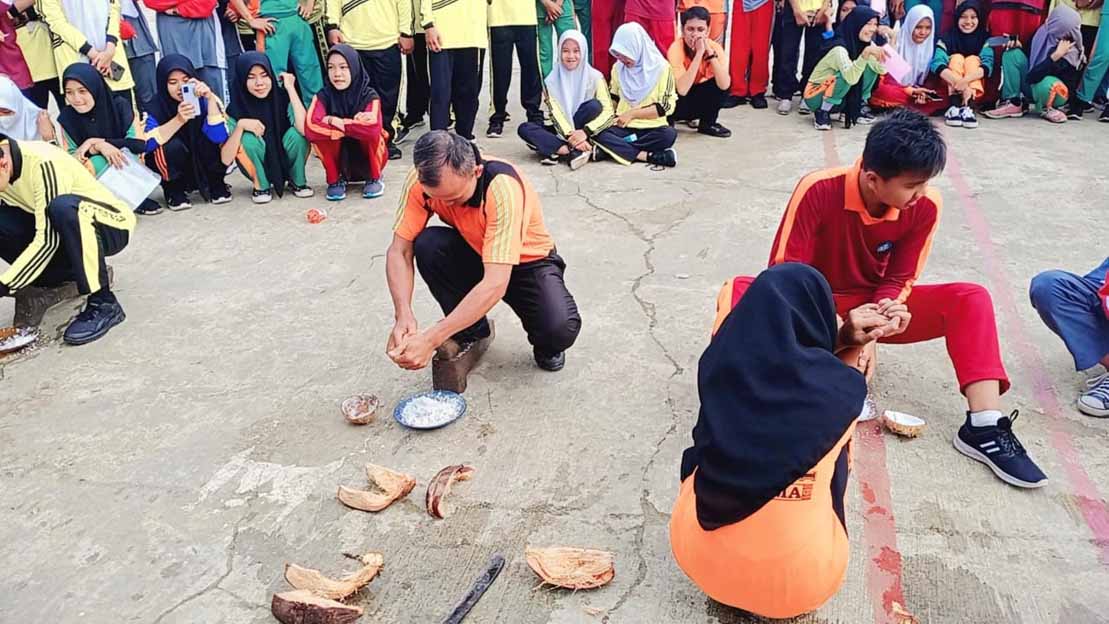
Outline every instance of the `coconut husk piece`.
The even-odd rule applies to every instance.
[[[900,436],[914,438],[920,435],[924,430],[926,426],[926,422],[918,417],[903,413],[890,410],[886,410],[881,417],[881,422],[886,429]]]
[[[288,583],[298,590],[306,590],[317,596],[328,599],[338,601],[344,600],[359,591],[368,584],[380,573],[384,563],[384,556],[380,553],[369,553],[359,557],[362,568],[337,580],[324,576],[319,570],[303,567],[296,564],[286,564],[285,571],[285,578]]]
[[[349,624],[359,619],[363,613],[362,607],[348,605],[318,596],[307,590],[298,590],[274,594],[271,604],[271,611],[275,618],[283,624]]]
[[[894,601],[891,606],[891,615],[893,619],[893,624],[919,624],[919,620],[912,613],[908,611],[898,602]]]
[[[613,552],[569,547],[548,547],[546,548],[526,548],[525,553],[526,561],[533,571],[542,579],[544,584],[571,589],[591,589],[603,586],[611,581],[615,574]]]
[[[362,425],[370,423],[374,420],[376,411],[380,407],[381,403],[380,399],[376,396],[371,394],[360,394],[347,398],[341,405],[341,410],[349,424]]]
[[[452,465],[444,468],[435,476],[429,484],[425,497],[425,503],[427,511],[434,518],[443,519],[449,516],[453,511],[446,498],[455,482],[469,480],[474,472],[472,467],[464,465]]]
[[[386,508],[395,501],[408,495],[416,485],[415,477],[373,464],[367,464],[365,468],[369,482],[379,491],[358,490],[340,485],[336,497],[345,505],[351,508],[371,512],[377,512]]]

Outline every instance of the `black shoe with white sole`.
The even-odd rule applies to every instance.
[[[676,152],[672,147],[667,149],[649,153],[647,157],[647,163],[654,166],[670,168],[675,167],[677,163],[677,156]]]
[[[958,431],[953,442],[956,449],[965,455],[987,465],[1000,479],[1013,486],[1024,488],[1037,488],[1046,485],[1048,478],[1028,455],[1012,429],[1013,422],[1017,419],[1018,411],[1014,410],[1009,417],[1002,417],[995,426],[977,427],[972,425],[969,412],[964,424]]]
[[[561,352],[551,355],[542,354],[538,351],[533,351],[535,361],[538,367],[546,371],[553,372],[558,372],[564,368],[566,359],[565,352]]]

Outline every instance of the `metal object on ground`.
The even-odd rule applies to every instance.
[[[500,574],[505,565],[505,558],[498,554],[493,556],[487,568],[475,582],[462,601],[457,605],[452,613],[444,620],[443,624],[460,624]]]

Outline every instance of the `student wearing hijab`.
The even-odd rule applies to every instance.
[[[87,61],[95,66],[100,73],[105,76],[112,91],[122,95],[131,101],[131,90],[134,86],[124,46],[120,44],[121,0],[40,0],[42,15],[54,36],[61,41],[54,46],[55,63],[59,69],[69,67],[72,63]]]
[[[677,132],[668,124],[667,117],[676,111],[677,94],[674,76],[672,70],[642,26],[635,22],[624,24],[617,29],[609,51],[617,61],[613,67],[610,84],[611,93],[618,98],[615,120],[610,132],[598,135],[597,139],[603,152],[621,163],[643,162],[660,167],[675,167],[678,159],[673,146]]]
[[[233,103],[229,108],[228,127],[231,135],[221,148],[223,162],[228,165],[237,161],[240,169],[253,183],[252,201],[257,204],[270,203],[274,194],[281,198],[287,187],[297,198],[313,197],[313,191],[307,184],[305,169],[310,147],[304,133],[306,111],[297,92],[294,77],[287,73],[275,77],[271,63],[265,54],[253,51],[240,54],[235,71]]]
[[[862,107],[869,99],[878,78],[887,72],[882,62],[885,58],[885,53],[875,40],[878,30],[879,14],[866,6],[857,6],[842,22],[835,36],[824,44],[826,52],[813,70],[803,94],[804,100],[813,113],[813,123],[815,128],[822,131],[831,129],[831,116],[834,108],[842,108],[845,125],[849,129],[854,123],[869,124],[874,122],[874,117]]]
[[[929,114],[943,103],[935,101],[938,97],[935,91],[926,85],[931,75],[931,62],[935,51],[934,36],[936,20],[931,8],[926,4],[918,4],[910,9],[901,24],[900,32],[896,42],[896,51],[906,61],[910,68],[908,73],[902,77],[903,84],[888,73],[881,78],[870,99],[871,106],[878,108],[892,108],[908,106]]]
[[[128,101],[112,92],[102,75],[90,64],[78,62],[65,69],[62,80],[66,103],[59,116],[58,121],[63,130],[64,148],[97,177],[110,166],[122,168],[127,164],[125,150],[140,158],[147,153],[148,142],[137,136],[134,126],[134,112]],[[137,214],[153,215],[162,212],[161,205],[148,198],[134,210]]]
[[[715,601],[768,618],[791,618],[816,610],[838,592],[845,576],[849,553],[845,513],[851,439],[868,391],[862,371],[842,362],[835,353],[847,347],[867,345],[888,330],[893,317],[904,318],[904,305],[884,316],[870,303],[838,318],[831,288],[818,271],[805,264],[789,263],[771,267],[757,277],[723,320],[699,362],[698,388],[701,405],[691,447],[684,452],[681,464],[681,488],[670,519],[670,542],[678,566]]]
[[[225,184],[226,166],[222,163],[220,146],[229,139],[222,103],[209,86],[198,79],[196,70],[188,59],[180,55],[169,55],[162,58],[157,67],[157,96],[148,115],[145,130],[148,143],[147,165],[162,176],[162,186],[169,210],[185,210],[193,207],[188,197],[190,191],[198,191],[203,199],[217,205],[231,202],[230,188]],[[183,88],[188,84],[198,98],[199,110],[184,100]]]
[[[9,137],[19,140],[33,140],[56,141],[55,129],[48,113],[25,97],[16,84],[8,77],[0,75],[0,131]]]
[[[1002,58],[1003,83],[1002,90],[1003,105],[985,114],[991,118],[1021,117],[1024,113],[1024,101],[1026,97],[1036,106],[1045,120],[1054,123],[1065,123],[1068,115],[1061,110],[1077,87],[1082,75],[1080,70],[1085,62],[1080,16],[1074,9],[1060,4],[1049,16],[1047,20],[1033,37],[1030,56],[1025,56],[1023,50],[1016,48],[1006,51]]]
[[[937,43],[931,66],[932,72],[940,77],[946,84],[949,95],[949,107],[945,114],[945,124],[952,127],[976,128],[978,124],[975,114],[971,107],[971,103],[982,98],[985,92],[985,81],[993,71],[994,61],[994,50],[987,43],[989,33],[985,21],[985,14],[977,0],[966,0],[957,7],[956,23]]]
[[[675,87],[679,97],[671,121],[683,121],[696,125],[698,133],[719,138],[731,137],[731,131],[718,122],[718,115],[733,78],[729,73],[728,58],[723,47],[709,37],[709,13],[704,7],[693,7],[681,15],[682,32],[680,37],[672,43],[667,55],[675,80]]]
[[[385,190],[381,172],[388,160],[383,124],[381,99],[371,85],[370,80],[357,52],[344,43],[332,47],[327,57],[327,73],[324,87],[316,96],[309,107],[305,124],[305,136],[316,147],[326,172],[328,201],[340,201],[346,198],[347,182],[364,180],[363,197],[369,199],[380,197]]]
[[[542,156],[541,164],[548,165],[564,162],[573,170],[583,167],[590,159],[597,135],[608,131],[614,120],[614,110],[608,86],[600,72],[589,64],[588,45],[583,34],[576,30],[568,30],[559,39],[559,61],[545,81],[547,106],[553,125],[549,128],[538,122],[526,122],[519,127],[518,134],[530,147]]]

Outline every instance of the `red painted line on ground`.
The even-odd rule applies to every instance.
[[[855,439],[858,449],[853,455],[856,474],[866,507],[863,511],[863,524],[867,558],[866,573],[867,590],[872,602],[874,624],[888,624],[892,622],[891,610],[893,601],[905,604],[902,583],[902,556],[897,546],[897,533],[893,509],[884,437],[877,420],[857,425]],[[840,166],[833,132],[822,132],[825,167]]]
[[[1042,359],[1034,348],[1026,327],[1017,310],[1017,304],[1006,280],[1001,251],[996,249],[991,240],[989,224],[978,206],[955,158],[949,154],[946,171],[962,205],[965,218],[971,229],[979,246],[985,269],[993,285],[991,291],[997,299],[1015,348],[1022,365],[1021,370],[1029,379],[1035,400],[1049,417],[1047,422],[1051,444],[1059,456],[1068,482],[1077,504],[1099,550],[1101,564],[1109,566],[1109,510],[1103,497],[1083,466],[1070,434],[1063,425],[1062,407],[1051,386],[1050,376]]]

